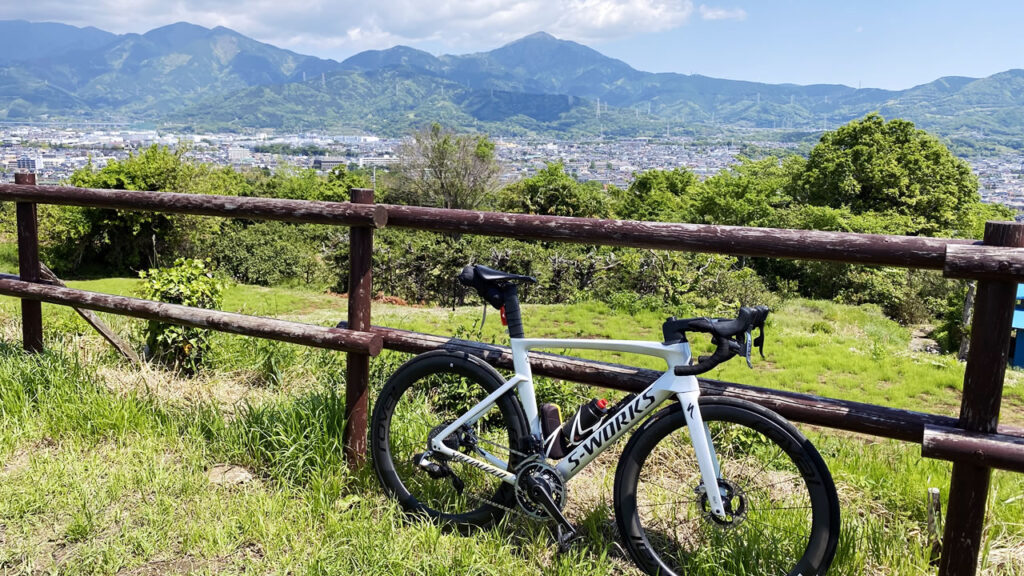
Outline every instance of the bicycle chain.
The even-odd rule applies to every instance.
[[[532,455],[527,454],[485,439],[480,438],[473,433],[473,437],[476,442],[482,442],[501,449],[506,450],[511,454],[519,456],[525,460]]]
[[[530,459],[530,455],[482,438],[473,433],[473,440],[479,443],[484,443],[507,451],[522,458],[524,463]],[[526,515],[523,511],[518,508],[510,507],[473,494],[469,496],[478,501],[495,507],[509,513],[520,515]]]
[[[475,495],[471,495],[471,499],[472,498],[482,503],[490,505],[495,507],[501,509],[507,513],[513,513],[511,514],[521,515],[525,513],[519,509],[503,505],[485,498],[480,497]]]

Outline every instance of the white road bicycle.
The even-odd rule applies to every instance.
[[[741,308],[736,319],[670,318],[663,324],[664,342],[525,338],[518,300],[517,283],[536,280],[479,266],[467,266],[458,278],[501,312],[509,330],[515,375],[507,380],[480,358],[461,352],[440,350],[418,355],[401,366],[389,379],[375,403],[369,435],[375,471],[386,491],[410,513],[462,528],[490,526],[511,511],[555,522],[559,548],[565,550],[579,533],[563,513],[567,498],[566,484],[629,429],[642,422],[621,453],[614,480],[613,499],[617,530],[636,564],[649,574],[754,574],[810,576],[826,573],[835,553],[840,524],[838,499],[830,472],[816,449],[793,425],[774,412],[745,401],[721,397],[700,397],[697,375],[736,355],[745,355],[749,364],[752,345],[762,345],[767,307]],[[552,446],[559,429],[545,424],[538,407],[527,353],[535,349],[599,349],[661,357],[667,364],[666,372],[642,392],[627,396],[607,411],[586,437],[564,449],[562,458],[554,460]],[[692,364],[687,334],[697,332],[710,334],[717,350]],[[750,337],[753,329],[760,329],[757,340]]]

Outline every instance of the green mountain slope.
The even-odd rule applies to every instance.
[[[73,94],[91,109],[154,116],[182,107],[210,94],[224,94],[255,85],[285,83],[320,74],[338,67],[337,62],[301,55],[253,40],[226,28],[209,29],[185,23],[178,23],[153,30],[143,35],[125,34],[94,50],[73,50],[46,59],[15,63],[0,71],[13,78],[26,78],[25,86],[30,87],[35,80]],[[60,101],[39,100],[40,109],[59,109]],[[10,101],[0,100],[0,108]]]
[[[431,121],[504,133],[656,135],[673,127],[764,128],[810,132],[837,125],[876,110],[888,117],[903,117],[958,142],[984,141],[1024,148],[1024,70],[1011,70],[985,78],[947,77],[906,90],[857,89],[840,85],[777,85],[668,73],[646,73],[580,44],[539,32],[488,52],[437,56],[405,46],[362,52],[340,63],[283,50],[220,27],[213,30],[182,22],[140,34],[111,35],[98,30],[10,21],[0,23],[0,46],[11,47],[0,62],[0,119],[28,119],[41,117],[104,117],[165,121],[198,128],[354,128],[397,134]]]
[[[200,125],[223,129],[239,129],[244,127],[259,126],[288,130],[351,128],[384,133],[400,134],[429,122],[438,121],[448,125],[464,127],[493,127],[495,123],[507,123],[511,127],[522,125],[521,131],[543,131],[545,123],[556,121],[575,106],[585,106],[585,102],[562,95],[528,94],[495,90],[473,90],[441,77],[412,72],[405,67],[363,72],[348,70],[325,75],[322,79],[278,85],[249,88],[224,97],[214,97],[167,116],[170,122],[185,125]]]
[[[80,28],[63,24],[46,22],[42,23],[33,23],[22,20],[15,21],[0,21],[0,64],[44,59],[74,51],[86,51],[96,49],[115,40],[118,36],[92,27]]]

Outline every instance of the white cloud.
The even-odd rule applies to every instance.
[[[712,7],[702,4],[699,8],[699,12],[702,19],[707,20],[728,20],[726,19],[742,20],[746,18],[747,14],[745,10],[741,8],[725,9],[727,8]]]
[[[365,49],[386,47],[398,44],[430,44],[458,52],[487,49],[537,31],[546,31],[562,38],[584,42],[596,42],[673,29],[686,23],[695,10],[692,0],[436,0],[429,2],[422,0],[312,0],[299,4],[277,0],[174,0],[97,0],[87,3],[69,0],[36,0],[30,3],[0,2],[0,19],[20,19],[62,22],[78,26],[93,26],[116,33],[140,33],[181,20],[209,27],[224,26],[264,42],[323,57],[339,57]]]

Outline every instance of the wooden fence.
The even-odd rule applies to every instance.
[[[19,276],[0,275],[0,294],[21,298],[24,348],[35,353],[44,347],[40,301],[339,350],[347,352],[345,455],[354,467],[365,459],[369,360],[383,348],[415,353],[440,348],[464,350],[502,368],[512,366],[509,348],[370,325],[373,229],[386,226],[526,239],[824,261],[941,270],[946,277],[979,280],[960,416],[956,418],[710,380],[701,380],[702,393],[743,398],[767,406],[790,420],[922,444],[922,456],[953,461],[953,467],[939,576],[965,576],[976,572],[992,467],[1024,473],[1024,430],[998,426],[1017,282],[1024,282],[1024,223],[988,222],[983,241],[668,223],[657,223],[495,213],[375,204],[372,190],[354,189],[349,203],[36,186],[33,174],[16,174],[15,184],[0,184],[0,200],[16,201]],[[348,322],[331,328],[95,293],[58,286],[40,276],[36,208],[38,203],[351,226]],[[634,392],[647,386],[661,373],[625,366],[533,352],[530,361],[536,374]]]

